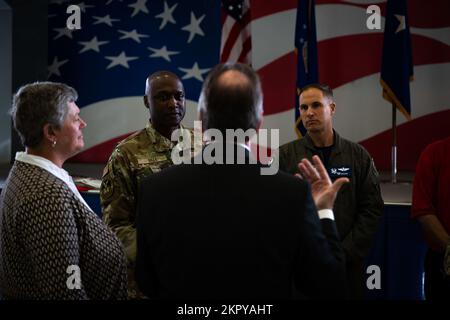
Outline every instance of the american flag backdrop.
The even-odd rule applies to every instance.
[[[220,59],[222,22],[221,0],[178,1],[174,0],[125,0],[73,1],[57,0],[49,5],[49,80],[66,82],[78,90],[80,97],[78,102],[88,126],[84,131],[86,149],[72,160],[88,162],[106,162],[113,147],[118,140],[145,126],[149,115],[142,102],[145,80],[149,73],[163,69],[171,70],[180,76],[185,86],[188,102],[187,113],[184,123],[191,128],[196,117],[196,103],[202,83],[208,72]],[[343,136],[366,146],[380,169],[388,169],[390,165],[390,144],[391,104],[383,99],[380,78],[384,21],[386,2],[378,0],[315,0],[319,81],[330,85],[335,93],[337,108],[334,125]],[[408,0],[408,8],[414,67],[414,80],[411,84],[411,121],[399,118],[398,139],[398,170],[414,170],[416,160],[424,145],[441,137],[450,136],[450,51],[450,0]],[[280,144],[296,139],[295,118],[296,61],[294,35],[298,0],[252,0],[248,3],[251,10],[251,63],[261,77],[264,94],[264,127],[280,129]],[[78,4],[81,9],[81,30],[70,31],[65,28],[67,4]],[[366,25],[367,16],[366,9],[369,4],[378,4],[382,14],[381,30],[369,30]]]
[[[251,19],[250,0],[222,0],[221,13],[221,37],[220,60],[222,62],[239,62],[246,63],[251,65]]]
[[[295,120],[296,132],[299,137],[303,137],[306,133],[306,129],[301,120],[299,99],[301,88],[309,84],[319,82],[318,75],[317,35],[316,34],[315,9],[315,0],[299,0],[298,3],[296,17],[295,44],[295,49],[297,57],[297,79],[296,86],[295,109]]]
[[[142,102],[147,75],[159,70],[169,70],[179,75],[184,84],[188,103],[188,123],[192,122],[196,113],[195,106],[203,80],[210,68],[218,62],[220,39],[220,2],[207,0],[185,1],[123,0],[73,1],[58,0],[50,2],[48,10],[49,62],[49,79],[55,81],[63,81],[77,89],[79,96],[77,103],[81,109],[81,113],[88,125],[84,132],[86,149],[73,160],[87,162],[106,162],[115,144],[124,137],[145,126],[149,116]],[[70,15],[65,12],[69,4],[77,4],[81,10],[81,30],[70,30],[66,28],[66,20]]]

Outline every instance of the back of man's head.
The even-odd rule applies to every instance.
[[[199,109],[204,129],[214,128],[219,130],[223,133],[228,129],[257,129],[262,119],[262,91],[258,75],[247,65],[236,63],[235,64],[227,63],[215,66],[208,76],[203,86],[199,104]]]

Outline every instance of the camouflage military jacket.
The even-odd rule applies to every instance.
[[[130,268],[134,265],[136,254],[136,244],[135,211],[136,198],[140,183],[142,179],[167,167],[172,165],[171,152],[176,143],[169,140],[156,131],[149,122],[145,128],[128,137],[119,143],[113,151],[103,172],[102,182],[100,190],[100,197],[104,221],[116,234],[123,244]],[[187,130],[191,137],[191,141],[193,141],[193,131],[189,129],[180,128],[183,130]]]

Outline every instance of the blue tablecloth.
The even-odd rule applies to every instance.
[[[420,300],[424,299],[423,288],[423,263],[427,249],[427,246],[424,240],[420,224],[417,221],[410,218],[410,206],[406,206],[386,205],[382,219],[371,251],[367,260],[367,265],[379,265],[381,272],[381,289],[366,290],[366,295],[368,299],[382,299],[391,300],[395,299]]]

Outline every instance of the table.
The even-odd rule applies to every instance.
[[[373,246],[366,262],[366,266],[373,265],[379,265],[381,273],[381,289],[366,290],[366,296],[369,299],[399,300],[424,300],[423,283],[423,264],[427,248],[419,222],[410,218],[410,213],[411,207],[408,205],[386,205]]]

